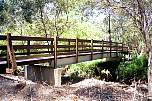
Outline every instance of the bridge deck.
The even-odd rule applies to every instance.
[[[18,66],[25,65],[33,64],[42,63],[46,63],[46,62],[50,63],[54,60],[54,56],[50,54],[46,54],[48,55],[44,57],[38,57],[32,58],[22,59],[16,60],[16,62]],[[94,56],[93,60],[95,59],[106,58],[104,57],[109,57],[109,53],[108,51],[106,52],[93,52],[93,58]],[[91,59],[91,52],[87,52],[89,53],[81,53],[80,52],[79,57],[81,57],[85,59],[80,59],[78,62],[82,61],[81,62],[92,60]],[[72,63],[76,63],[76,62],[75,60],[76,54],[71,54],[69,55],[61,55],[57,56],[58,61],[59,60],[63,60],[63,62],[65,58],[69,58],[69,62],[71,58],[73,60],[75,61],[75,62]],[[7,61],[0,61],[0,66],[7,66]],[[62,62],[61,64],[60,62],[60,65],[57,66],[63,65],[66,64],[70,64],[68,63]],[[98,54],[99,56],[99,58],[95,56]],[[116,56],[116,54],[114,55],[113,53],[112,57]],[[89,57],[89,58],[86,57],[90,56]],[[115,53],[117,52],[112,52]],[[104,56],[101,56],[102,55]]]

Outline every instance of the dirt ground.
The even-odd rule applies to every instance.
[[[81,81],[73,84],[69,83],[64,84],[60,87],[58,87],[50,86],[44,83],[43,84],[37,83],[35,83],[29,80],[25,80],[23,77],[8,75],[0,75],[0,101],[147,101],[146,99],[147,89],[147,85],[145,84],[137,84],[127,85],[118,83],[101,81],[102,80],[90,79],[84,79]]]

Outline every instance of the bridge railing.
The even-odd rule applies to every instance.
[[[67,55],[67,57],[70,55],[72,55],[76,57],[76,62],[78,62],[78,59],[79,55],[83,55],[90,54],[91,56],[91,58],[93,58],[93,54],[110,53],[110,57],[112,53],[119,53],[126,52],[128,51],[128,47],[122,43],[113,42],[101,40],[93,40],[77,39],[79,38],[73,39],[69,39],[56,37],[52,38],[40,37],[19,36],[11,36],[11,34],[7,34],[9,35],[0,35],[0,41],[3,41],[3,43],[4,44],[0,45],[0,53],[1,51],[0,57],[0,61],[7,61],[7,63],[8,67],[13,69],[15,70],[17,66],[18,65],[17,60],[21,60],[30,59],[32,60],[31,61],[25,63],[36,63],[34,62],[36,61],[31,59],[35,58],[44,57],[49,57],[53,56],[54,62],[54,68],[56,68],[57,61],[58,57],[63,55]],[[42,61],[38,60],[37,63],[45,62],[42,58]],[[48,62],[48,60],[45,61]],[[22,63],[19,64],[22,65]]]

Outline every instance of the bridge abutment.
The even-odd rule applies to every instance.
[[[25,66],[25,78],[26,78],[35,82],[44,82],[50,85],[59,86],[61,86],[61,73],[63,69],[64,68],[58,68],[54,69],[51,67],[36,65],[28,65],[30,66]]]

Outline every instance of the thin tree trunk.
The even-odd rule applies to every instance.
[[[47,33],[46,26],[44,21],[42,8],[40,5],[40,9],[41,21],[43,25],[43,29],[45,33],[46,35]]]
[[[147,18],[144,4],[144,0],[137,0],[138,10],[138,12],[140,20],[138,20],[138,24],[136,25],[139,25],[139,29],[141,33],[143,36],[144,41],[146,45],[148,56],[148,99],[151,101],[152,99],[152,49],[151,45],[152,45],[151,41],[150,36],[148,25],[148,18]]]
[[[150,49],[149,53],[148,66],[148,99],[151,100],[152,100],[152,49]]]

